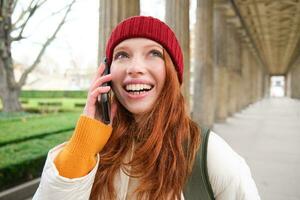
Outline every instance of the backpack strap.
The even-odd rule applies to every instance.
[[[208,141],[210,130],[206,128],[201,128],[201,142],[200,147],[196,155],[194,165],[192,171],[185,188],[184,191],[184,196],[186,200],[214,200],[214,196],[209,179],[208,175],[207,166],[207,151]]]

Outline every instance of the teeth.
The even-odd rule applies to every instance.
[[[134,86],[133,85],[129,85],[129,89],[132,90],[134,90]]]
[[[136,91],[146,90],[144,89],[148,90],[151,89],[151,85],[145,84],[129,84],[127,86],[126,84],[126,89],[127,91],[131,91],[138,92]]]

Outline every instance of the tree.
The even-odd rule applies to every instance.
[[[18,81],[15,78],[13,65],[13,61],[11,53],[11,46],[12,42],[19,41],[27,38],[23,37],[23,32],[29,22],[35,14],[37,10],[43,6],[47,0],[31,0],[27,8],[22,11],[17,17],[16,21],[12,22],[12,16],[15,9],[18,3],[18,0],[0,0],[0,98],[2,102],[3,106],[3,112],[17,112],[23,110],[19,101],[19,97],[21,90],[22,86],[24,86],[26,82],[28,75],[36,68],[40,61],[47,48],[54,40],[57,34],[63,26],[70,11],[76,0],[72,0],[67,6],[58,12],[64,12],[63,17],[52,34],[45,42],[42,46],[38,54],[31,65],[25,70]],[[14,30],[18,33],[16,37],[12,37],[11,34]]]

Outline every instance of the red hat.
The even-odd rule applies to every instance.
[[[144,16],[134,16],[124,20],[115,27],[111,34],[106,47],[106,51],[107,63],[110,65],[112,61],[113,51],[116,46],[121,42],[127,39],[132,38],[136,38],[138,37],[150,39],[162,45],[166,50],[169,54],[175,66],[177,72],[178,78],[180,83],[182,83],[183,75],[183,68],[184,68],[182,51],[179,43],[174,33],[168,25],[158,19],[152,17]]]

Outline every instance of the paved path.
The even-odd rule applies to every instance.
[[[246,109],[230,118],[224,123],[215,124],[213,130],[226,140],[237,152],[245,158],[250,167],[262,199],[265,200],[300,200],[300,101],[286,98],[265,99],[250,106]]]

